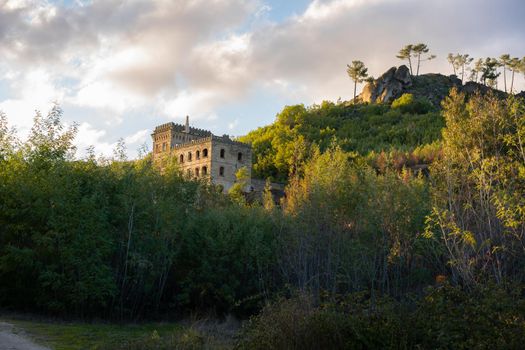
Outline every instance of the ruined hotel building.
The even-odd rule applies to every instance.
[[[215,136],[210,131],[189,127],[189,117],[186,117],[185,125],[176,124],[172,122],[157,126],[152,134],[153,144],[152,154],[154,163],[161,164],[166,157],[175,157],[183,174],[189,178],[203,178],[211,180],[214,184],[222,186],[226,192],[235,182],[237,170],[243,167],[247,169],[250,180],[251,176],[252,162],[251,146],[246,144],[232,140],[227,135],[221,136]],[[249,182],[246,190],[250,190],[251,186]]]

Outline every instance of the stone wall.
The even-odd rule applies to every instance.
[[[240,168],[245,167],[248,171],[248,184],[244,191],[250,191],[250,187],[252,164],[251,146],[223,138],[214,137],[212,143],[212,181],[216,184],[223,186],[226,191],[234,184],[236,179],[235,174]],[[223,169],[221,176],[221,168]],[[222,149],[224,152],[220,153]],[[239,154],[241,155],[239,160]]]
[[[234,183],[236,179],[235,175],[238,169],[245,166],[251,179],[251,170],[252,166],[251,161],[251,146],[233,141],[226,138],[211,136],[180,145],[176,145],[171,152],[171,156],[176,159],[184,175],[193,178],[197,177],[201,178],[205,177],[209,179],[214,183],[223,187],[226,192]],[[250,191],[250,179],[247,186],[246,191]],[[206,174],[202,171],[205,166]],[[196,169],[199,169],[198,176]],[[181,154],[183,157],[181,163]]]

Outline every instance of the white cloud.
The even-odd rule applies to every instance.
[[[183,90],[173,98],[162,101],[161,108],[162,113],[169,117],[171,119],[181,119],[187,115],[191,115],[193,120],[194,119],[198,120],[203,118],[212,111],[212,107],[209,103],[215,96],[211,91],[205,90],[192,90],[194,91]]]
[[[140,145],[150,140],[150,132],[152,132],[148,129],[143,129],[145,130],[140,130],[135,133],[124,138],[125,143],[129,145],[137,144]]]
[[[79,125],[78,130],[77,136],[75,140],[75,143],[77,147],[77,154],[82,157],[86,154],[87,148],[93,146],[96,154],[102,154],[106,156],[111,155],[114,148],[117,142],[109,143],[102,140],[106,135],[106,131],[102,130],[95,129],[93,126],[86,122]]]
[[[302,15],[297,21],[320,20],[324,20],[331,17],[343,14],[347,11],[353,8],[361,6],[369,6],[372,4],[383,2],[391,1],[393,0],[335,0],[331,1],[321,0],[313,0]]]
[[[47,113],[52,107],[55,102],[64,100],[65,90],[57,87],[50,74],[43,69],[36,69],[23,72],[6,72],[4,76],[12,91],[12,97],[0,101],[0,109],[7,115],[9,122],[25,135],[30,128],[37,109],[43,114]]]

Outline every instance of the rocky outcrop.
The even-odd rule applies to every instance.
[[[484,94],[492,90],[491,88],[479,83],[471,81],[469,81],[462,86],[461,90],[467,94],[472,94],[476,92],[480,92]]]
[[[411,76],[408,68],[404,65],[397,67],[392,67],[377,79],[366,84],[358,98],[359,101],[367,103],[389,103],[398,98],[405,93],[413,94],[417,98],[423,97],[436,106],[440,106],[441,101],[448,95],[451,88],[455,87],[469,95],[478,92],[485,93],[492,91],[498,96],[506,94],[501,91],[493,89],[482,84],[474,82],[468,82],[463,85],[460,79],[453,75],[447,76],[440,74],[425,74],[418,76]]]
[[[367,83],[364,87],[362,93],[357,97],[358,101],[368,103],[389,103],[398,98],[405,93],[413,94],[417,98],[424,98],[433,104],[434,106],[439,107],[441,102],[449,93],[451,88],[455,87],[468,95],[478,92],[482,94],[492,92],[499,97],[504,98],[508,95],[502,91],[488,87],[482,84],[475,82],[467,82],[463,85],[460,79],[453,75],[447,76],[440,74],[423,74],[419,76],[411,76],[408,68],[404,65],[397,67],[392,67],[377,79]],[[525,91],[516,94],[516,96],[525,98]]]
[[[391,68],[377,79],[366,84],[362,92],[359,97],[362,102],[375,103],[379,103],[390,102],[401,95],[404,91],[412,85],[412,79],[410,75],[409,70],[406,66],[403,65],[398,68],[394,67]]]

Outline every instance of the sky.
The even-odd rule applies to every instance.
[[[80,158],[91,144],[99,154],[110,155],[118,140],[124,139],[131,157],[135,157],[139,148],[145,144],[151,147],[151,133],[155,126],[167,122],[181,123],[189,114],[192,126],[209,130],[216,134],[238,136],[273,122],[277,113],[286,105],[319,103],[324,100],[351,99],[354,87],[346,73],[346,64],[354,60],[362,60],[376,78],[389,68],[404,63],[395,57],[401,47],[409,43],[425,42],[437,58],[422,65],[421,72],[453,73],[446,59],[448,53],[467,53],[474,57],[497,57],[504,53],[519,57],[525,56],[525,0],[183,0],[0,0],[0,109],[22,136],[28,134],[36,109],[46,114],[55,102],[64,110],[63,121],[67,124],[78,123],[77,154]],[[525,89],[525,78],[521,75],[515,78],[519,89]]]

